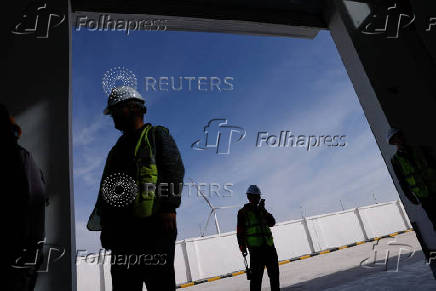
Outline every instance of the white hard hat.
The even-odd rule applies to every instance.
[[[122,86],[114,88],[113,88],[110,95],[109,94],[107,106],[104,110],[103,113],[106,115],[110,114],[111,110],[109,109],[118,103],[129,99],[133,99],[142,103],[143,104],[145,104],[145,100],[137,90],[131,87],[127,86]]]
[[[391,128],[388,130],[387,137],[387,143],[390,144],[390,141],[393,136],[400,132],[400,130],[396,128]]]
[[[257,185],[250,185],[248,189],[247,190],[246,194],[252,194],[261,195],[261,191]]]

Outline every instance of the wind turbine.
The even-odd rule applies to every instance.
[[[218,209],[222,209],[235,208],[240,206],[238,205],[227,206],[223,206],[217,207],[213,206],[209,199],[206,196],[195,181],[191,178],[190,179],[197,189],[197,191],[205,200],[211,209],[211,210],[204,228],[201,232],[201,236],[205,236],[209,222],[213,214],[214,217],[217,234],[220,235],[221,233],[218,220],[217,217],[216,210]]]

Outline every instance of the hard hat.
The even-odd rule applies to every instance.
[[[131,87],[127,86],[121,86],[119,87],[113,88],[110,95],[109,96],[107,106],[104,110],[103,113],[108,116],[111,112],[110,108],[119,103],[127,100],[132,99],[140,102],[145,105],[145,100],[137,90]]]
[[[256,185],[250,185],[248,189],[247,190],[246,194],[252,194],[261,195],[261,192],[258,186]]]
[[[400,130],[396,128],[391,128],[388,130],[387,137],[387,143],[390,144],[390,141],[393,136],[400,132]]]

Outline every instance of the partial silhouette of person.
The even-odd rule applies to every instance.
[[[0,131],[3,138],[0,146],[1,150],[0,177],[2,177],[3,202],[1,211],[4,216],[4,233],[3,240],[6,244],[4,253],[5,257],[2,261],[6,276],[6,285],[5,290],[17,291],[34,290],[37,278],[37,272],[43,260],[42,249],[45,233],[45,213],[46,199],[45,183],[41,169],[36,164],[32,156],[28,151],[18,144],[18,140],[21,135],[21,128],[17,125],[5,106],[0,104]]]
[[[417,146],[412,146],[408,144],[401,130],[393,128],[388,132],[388,143],[396,146],[397,150],[391,160],[394,171],[398,179],[400,185],[406,197],[414,204],[421,204],[432,223],[435,231],[436,229],[436,163],[429,151],[423,147]]]

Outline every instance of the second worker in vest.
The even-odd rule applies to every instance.
[[[427,214],[433,225],[433,228],[436,232],[436,162],[424,147],[408,145],[402,132],[398,129],[392,128],[387,135],[388,143],[397,146],[397,150],[391,160],[394,171],[399,181],[399,183],[405,195],[412,203],[417,204],[421,203],[421,205]]]
[[[237,238],[240,249],[244,256],[247,254],[247,247],[250,254],[250,266],[251,272],[250,287],[250,291],[254,291],[261,290],[261,284],[265,266],[266,266],[268,275],[270,279],[270,285],[272,291],[280,290],[278,256],[273,241],[272,234],[270,228],[275,225],[275,219],[265,208],[265,200],[261,198],[261,192],[258,186],[254,185],[250,185],[246,193],[249,203],[245,204],[243,208],[238,211],[237,222]]]
[[[109,153],[106,161],[97,202],[88,222],[87,229],[95,231],[101,230],[101,243],[103,248],[111,250],[112,291],[142,291],[144,282],[149,291],[162,291],[175,290],[175,276],[174,265],[175,241],[177,234],[175,209],[179,207],[181,200],[180,194],[183,186],[184,168],[179,151],[167,128],[144,123],[144,116],[146,112],[145,101],[134,88],[124,86],[112,89],[104,114],[110,114],[113,119],[115,127],[123,133]]]

